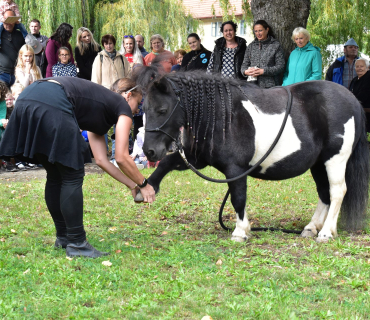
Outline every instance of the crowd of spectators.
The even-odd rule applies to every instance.
[[[94,82],[109,89],[118,79],[129,78],[136,66],[156,64],[165,73],[183,71],[201,70],[208,73],[220,73],[222,77],[234,78],[246,81],[262,88],[269,88],[281,85],[285,86],[304,81],[322,79],[322,60],[320,49],[310,42],[310,34],[305,28],[297,27],[292,34],[292,41],[297,45],[285,62],[283,49],[271,27],[265,20],[259,20],[254,23],[253,28],[255,38],[249,45],[243,37],[237,36],[237,24],[231,20],[222,23],[220,30],[223,36],[215,41],[215,46],[212,52],[203,47],[199,35],[195,33],[188,34],[187,40],[190,50],[178,49],[173,53],[165,49],[166,45],[164,38],[159,34],[152,35],[149,41],[150,51],[145,50],[145,38],[141,35],[124,35],[120,41],[120,50],[116,51],[117,41],[113,35],[107,34],[102,37],[100,45],[88,28],[82,27],[78,28],[74,56],[70,40],[72,36],[73,26],[62,22],[50,38],[40,34],[41,22],[37,19],[31,20],[28,32],[19,19],[20,13],[17,5],[11,0],[0,0],[0,134],[4,131],[17,95],[25,88],[37,80],[47,77],[77,77]],[[344,55],[335,60],[326,73],[326,80],[335,82],[348,88],[359,100],[370,116],[370,90],[366,90],[370,84],[369,65],[368,60],[358,57],[358,45],[352,38],[344,44]],[[137,137],[133,155],[134,160],[139,164],[147,163],[141,148],[144,139],[142,100],[138,112],[134,117],[134,125],[132,139],[132,148]],[[29,164],[15,161],[1,163],[10,172],[34,167]],[[115,164],[115,141],[112,135],[112,154],[111,161]],[[108,153],[108,136],[105,136]]]

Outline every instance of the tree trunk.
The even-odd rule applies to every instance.
[[[281,44],[284,50],[285,59],[287,60],[291,52],[295,47],[295,45],[291,38],[293,30],[297,27],[301,27],[306,28],[308,18],[310,11],[310,0],[251,0],[251,9],[254,21],[261,20],[265,20],[272,28],[277,38]]]

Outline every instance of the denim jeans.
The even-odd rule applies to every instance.
[[[3,72],[0,71],[0,80],[5,82],[9,88],[14,84],[15,80],[15,76],[11,74]]]

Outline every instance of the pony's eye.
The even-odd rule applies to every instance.
[[[159,112],[158,113],[161,115],[163,115],[167,113],[167,109],[161,109],[157,111]]]

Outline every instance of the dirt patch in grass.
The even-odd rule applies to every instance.
[[[2,170],[0,172],[0,183],[19,182],[28,182],[26,181],[45,179],[46,177],[46,172],[44,168],[38,168],[30,170],[14,172],[9,172]],[[93,159],[93,163],[85,164],[85,171],[86,175],[96,173],[100,174],[105,172],[99,167],[95,163]]]

